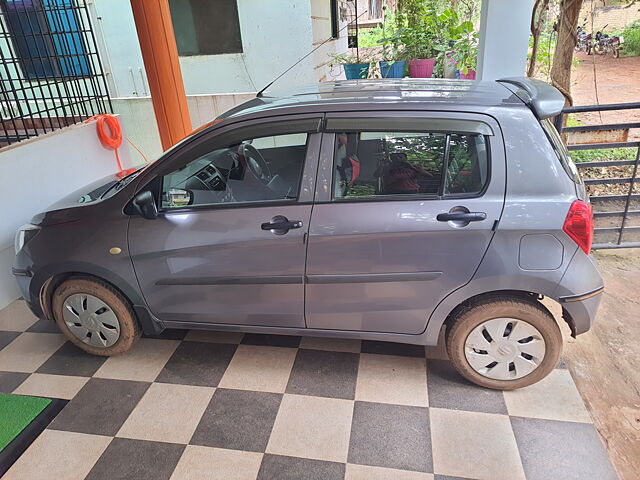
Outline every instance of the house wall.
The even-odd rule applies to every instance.
[[[187,95],[200,94],[235,93],[259,90],[310,51],[316,44],[330,36],[330,0],[282,0],[274,1],[252,0],[237,0],[243,47],[243,53],[181,57],[180,62]],[[112,87],[112,97],[147,96],[149,91],[129,0],[95,0],[94,6],[97,34],[102,37],[102,56],[105,67],[110,70],[110,83]],[[318,72],[317,65],[326,63],[328,51],[346,50],[346,30],[341,39],[331,42],[321,48],[323,52],[305,59],[278,82],[278,88],[292,87],[315,82],[324,76],[324,72]]]
[[[0,309],[20,296],[11,271],[14,255],[14,236],[17,229],[61,198],[91,182],[117,172],[114,151],[102,147],[96,134],[95,124],[79,124],[68,127],[3,148],[0,152],[0,176],[3,180],[2,191],[3,197],[6,201],[0,203]],[[121,159],[125,168],[132,166],[132,161],[125,149],[121,153]]]
[[[156,160],[163,152],[155,120],[151,97],[141,97],[119,98],[112,100],[114,110],[120,114],[122,123],[126,128],[127,136],[144,154],[148,160]],[[187,95],[187,102],[190,113],[192,125],[194,129],[214,119],[221,114],[235,106],[254,97],[256,93],[240,93],[236,94],[204,95]],[[127,142],[126,148],[128,148],[131,158],[135,160],[141,158],[140,154]]]
[[[339,37],[322,45],[322,43],[331,36],[331,5],[329,0],[311,0],[311,22],[312,30],[313,48],[320,47],[312,55],[312,60],[314,72],[314,82],[329,81],[344,77],[341,68],[337,67],[332,68],[328,65],[331,61],[330,54],[336,54],[346,52],[348,48],[347,37],[347,28],[342,29],[347,25],[348,19],[346,13],[346,2],[339,2],[338,6],[339,16]]]

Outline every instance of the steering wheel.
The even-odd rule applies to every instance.
[[[240,146],[239,153],[245,158],[246,164],[253,175],[257,179],[263,184],[266,185],[272,180],[273,176],[268,164],[260,152],[255,147],[247,143],[245,143]]]

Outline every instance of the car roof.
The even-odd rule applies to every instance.
[[[524,102],[512,91],[499,82],[449,79],[376,79],[372,80],[348,80],[323,82],[297,89],[268,92],[227,111],[220,118],[229,118],[259,113],[267,113],[271,115],[294,111],[308,113],[345,110],[356,105],[365,109],[381,108],[386,109],[431,109],[446,106],[509,107],[524,106]]]

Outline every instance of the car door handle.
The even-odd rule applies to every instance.
[[[441,213],[436,216],[436,220],[443,222],[453,221],[466,222],[481,221],[487,219],[487,214],[484,212],[448,212],[446,213]]]
[[[275,234],[282,235],[288,232],[289,230],[294,229],[303,228],[303,221],[299,220],[295,220],[289,221],[286,217],[278,215],[274,217],[270,222],[266,222],[261,224],[261,229],[266,231],[270,231]]]

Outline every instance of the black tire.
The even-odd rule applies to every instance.
[[[102,356],[112,356],[127,352],[141,336],[142,331],[129,302],[121,293],[109,284],[97,279],[82,277],[77,277],[65,281],[57,287],[52,296],[52,309],[54,318],[60,329],[69,341],[90,354]],[[64,301],[73,294],[88,294],[96,297],[106,304],[115,315],[118,321],[120,330],[118,339],[113,345],[106,347],[95,347],[82,341],[72,333],[64,320],[63,313]]]
[[[561,332],[554,318],[546,308],[534,299],[530,299],[524,296],[509,296],[505,295],[488,297],[469,304],[455,312],[446,331],[446,347],[449,358],[453,366],[463,377],[476,384],[486,388],[502,390],[512,390],[528,386],[537,382],[548,375],[558,363],[562,349],[563,341]],[[494,318],[512,318],[526,322],[536,328],[544,340],[546,349],[543,359],[535,370],[523,377],[511,380],[498,380],[484,376],[476,371],[469,363],[465,354],[465,344],[469,335],[476,327],[484,322]]]

